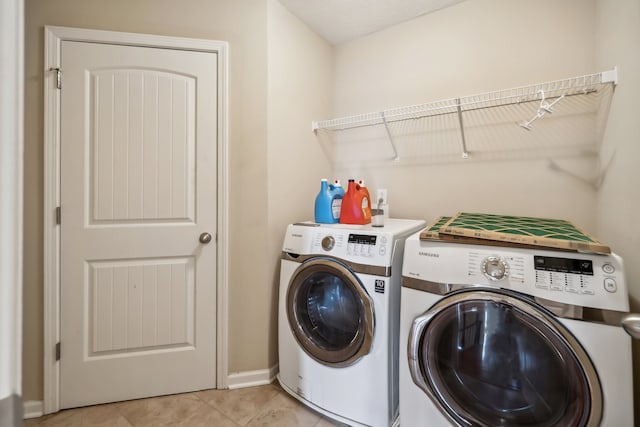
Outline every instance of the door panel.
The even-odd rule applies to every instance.
[[[195,99],[196,79],[192,77],[146,69],[111,69],[90,71],[92,128],[91,149],[94,171],[92,178],[92,192],[93,222],[108,221],[128,221],[159,219],[185,219],[193,221],[194,206],[195,136],[193,132],[195,121],[193,104]]]
[[[198,239],[202,232],[216,233],[217,57],[215,53],[64,41],[61,49],[64,78],[61,99],[61,327],[60,401],[63,408],[211,388],[216,386],[216,243],[202,244]]]
[[[89,326],[89,342],[91,346],[90,356],[105,354],[116,354],[125,350],[129,356],[133,351],[141,351],[151,347],[157,349],[169,349],[194,346],[194,291],[193,258],[116,262],[90,262],[88,322]]]

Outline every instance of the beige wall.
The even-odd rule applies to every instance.
[[[265,369],[275,362],[266,345],[270,338],[272,307],[263,300],[270,297],[272,284],[268,276],[273,263],[268,259],[263,242],[267,240],[267,217],[265,213],[267,197],[267,84],[266,1],[189,0],[181,2],[169,0],[139,0],[132,2],[125,0],[31,0],[26,2],[25,19],[25,168],[24,305],[23,390],[25,400],[40,400],[43,396],[43,326],[42,258],[43,188],[43,25],[64,26],[201,38],[229,41],[230,68],[229,85],[230,228],[229,317],[229,372]],[[251,268],[245,267],[248,259],[252,264]]]
[[[625,267],[633,311],[640,312],[640,265],[637,260],[640,253],[640,187],[640,145],[637,140],[640,133],[640,121],[638,117],[640,110],[640,11],[640,3],[636,0],[622,0],[614,2],[603,0],[597,0],[596,48],[598,64],[616,64],[619,69],[619,84],[612,102],[608,123],[604,137],[601,155],[601,170],[609,163],[603,184],[598,194],[597,205],[597,233],[604,240],[610,243],[625,260]],[[635,391],[636,401],[640,395],[640,342],[634,342]],[[635,406],[635,419],[640,423],[640,405]]]
[[[340,46],[336,50],[336,86],[335,109],[338,116],[370,112],[577,76],[600,71],[595,66],[593,46],[594,42],[595,9],[593,0],[571,0],[559,2],[554,0],[473,0],[464,2]],[[440,215],[450,215],[462,210],[570,219],[588,231],[595,232],[595,189],[565,174],[550,171],[545,152],[511,161],[499,160],[501,153],[496,151],[493,159],[480,160],[472,158],[462,161],[431,163],[429,158],[414,163],[410,157],[385,165],[352,164],[337,168],[335,173],[342,178],[363,177],[370,188],[388,188],[391,215],[395,217],[413,217],[431,220]],[[595,156],[563,160],[561,164],[575,174],[588,173],[595,165]]]
[[[594,68],[593,52],[595,15],[594,0],[565,0],[560,2],[552,0],[468,0],[337,47],[336,56],[336,114],[348,115],[425,102],[530,84],[588,73]]]
[[[266,245],[269,275],[276,284],[279,280],[279,265],[283,238],[287,224],[303,220],[313,220],[315,196],[319,190],[319,182],[322,177],[330,178],[331,167],[311,131],[311,120],[331,116],[333,77],[333,50],[327,42],[311,31],[276,0],[268,0],[268,146],[267,155],[269,195],[267,205],[268,225]],[[268,285],[271,319],[268,339],[270,363],[277,361],[277,286],[272,287],[270,281]]]

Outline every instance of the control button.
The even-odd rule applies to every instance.
[[[581,289],[580,292],[581,294],[586,295],[595,295],[595,292],[591,289]]]
[[[571,287],[567,287],[565,290],[570,293],[576,294],[578,293],[578,289],[576,288]]]
[[[507,277],[509,272],[509,268],[506,262],[499,257],[495,256],[489,256],[482,261],[481,270],[485,276],[491,280],[497,281]]]
[[[561,286],[555,285],[551,285],[550,288],[553,291],[562,291],[565,289]]]
[[[381,246],[379,250],[379,254],[381,255],[385,255],[386,253],[386,248],[385,246]]]
[[[617,285],[614,279],[610,278],[605,278],[604,281],[604,286],[605,290],[611,293],[613,293],[617,291]]]
[[[325,251],[329,251],[332,250],[335,244],[335,239],[331,236],[326,236],[322,239],[321,243],[322,247]]]
[[[548,290],[549,288],[549,286],[543,283],[537,283],[536,282],[535,287],[539,289]]]
[[[605,264],[602,266],[602,270],[606,273],[608,274],[612,274],[615,272],[615,268],[613,265],[609,264]]]

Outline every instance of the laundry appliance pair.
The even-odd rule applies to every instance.
[[[284,240],[280,275],[278,332],[279,342],[279,381],[284,390],[308,406],[336,421],[354,426],[389,426],[397,423],[399,399],[398,394],[398,332],[400,316],[400,285],[404,244],[408,236],[424,228],[426,222],[417,220],[387,219],[382,227],[367,225],[321,224],[306,222],[288,225]]]

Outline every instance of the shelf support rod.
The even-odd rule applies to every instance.
[[[460,99],[461,98],[456,98],[457,111],[458,115],[461,135],[462,148],[463,150],[462,154],[462,158],[466,159],[470,156],[467,150],[464,129]]]
[[[381,114],[380,115],[384,125],[390,144],[393,150],[394,155],[393,158],[394,161],[399,161],[399,157],[397,151],[392,135],[389,128],[387,120],[385,116],[384,111],[379,113]]]

